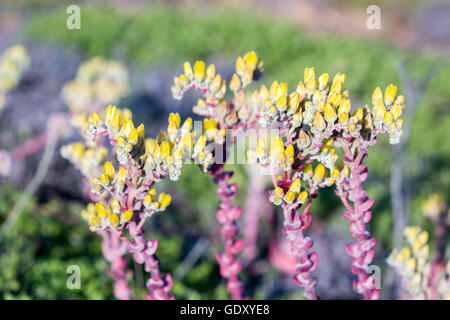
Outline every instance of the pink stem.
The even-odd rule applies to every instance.
[[[338,188],[337,193],[348,210],[343,213],[344,217],[350,221],[350,232],[352,236],[356,238],[355,242],[346,245],[345,249],[352,258],[352,273],[357,276],[353,283],[353,287],[355,291],[364,295],[364,299],[369,300],[377,300],[380,296],[380,289],[375,287],[375,277],[368,275],[368,268],[373,259],[375,253],[374,249],[377,243],[376,239],[372,238],[367,228],[367,224],[372,218],[371,208],[376,200],[369,199],[361,184],[367,179],[367,167],[361,163],[367,153],[361,147],[356,158],[351,155],[348,148],[344,148],[345,152],[344,161],[349,167],[351,174],[349,179],[345,182],[348,188],[347,192],[342,191],[342,187]],[[347,197],[354,204],[352,209],[347,201]]]
[[[284,220],[283,234],[290,243],[291,247],[291,250],[297,258],[297,263],[295,272],[291,280],[296,284],[304,288],[304,296],[310,300],[318,300],[319,298],[315,288],[316,280],[312,275],[312,271],[316,268],[318,261],[318,257],[315,251],[308,253],[308,251],[313,245],[313,239],[304,236],[303,231],[309,224],[304,219],[307,215],[312,216],[309,211],[311,198],[303,211],[302,215],[298,214],[296,209],[290,208],[287,206],[283,206]]]
[[[132,239],[129,240],[128,251],[132,254],[135,261],[140,264],[144,264],[145,271],[151,274],[150,278],[146,281],[146,286],[149,290],[146,296],[148,300],[174,300],[176,297],[168,292],[172,289],[173,281],[170,272],[163,276],[161,275],[160,266],[160,262],[155,253],[158,247],[158,240],[155,239],[146,241],[144,237],[144,231],[142,227],[138,227],[134,221],[129,224],[129,229]]]
[[[258,254],[257,242],[259,225],[258,227],[259,218],[270,218],[272,212],[272,208],[271,204],[268,200],[266,193],[264,180],[261,175],[257,174],[254,169],[248,169],[249,181],[244,214],[243,223],[244,242],[243,257],[248,261],[253,260]]]
[[[217,212],[217,219],[222,226],[221,228],[222,240],[224,244],[224,252],[220,252],[216,253],[216,258],[220,266],[220,272],[223,277],[228,279],[227,289],[230,293],[233,300],[239,300],[243,299],[244,285],[240,280],[238,274],[242,269],[242,262],[234,256],[242,250],[244,243],[243,239],[237,239],[235,238],[239,231],[236,221],[242,214],[242,208],[236,205],[232,205],[231,200],[236,196],[237,190],[236,184],[229,184],[228,181],[234,172],[224,171],[223,164],[214,164],[209,172],[214,178],[215,183],[218,184],[217,194],[220,198],[220,203]]]
[[[131,289],[128,284],[129,273],[126,272],[127,263],[127,259],[124,257],[127,251],[127,243],[122,240],[117,232],[111,232],[107,233],[103,233],[102,251],[105,258],[111,265],[108,271],[109,275],[115,280],[113,292],[116,299],[123,300],[131,300]]]
[[[22,160],[28,156],[37,152],[42,149],[43,149],[47,142],[48,138],[49,135],[47,131],[46,131],[37,136],[31,138],[21,145],[18,146],[11,151],[11,157],[16,161],[20,161]]]

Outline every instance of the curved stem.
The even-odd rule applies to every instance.
[[[155,239],[146,241],[144,237],[144,231],[142,227],[138,227],[135,222],[131,222],[129,226],[130,235],[133,238],[129,241],[128,250],[132,254],[135,261],[140,264],[144,264],[145,271],[151,274],[150,278],[146,281],[146,286],[149,290],[146,297],[151,300],[171,300],[175,299],[175,295],[168,293],[172,289],[173,281],[170,272],[163,276],[161,275],[160,266],[160,262],[156,254],[155,254],[158,247],[158,240]]]
[[[217,212],[217,219],[222,226],[221,228],[222,240],[224,244],[224,252],[220,252],[216,253],[216,258],[220,266],[220,272],[223,277],[228,279],[227,289],[230,293],[233,300],[239,300],[243,299],[244,286],[238,275],[242,268],[242,262],[234,256],[242,250],[244,242],[242,238],[236,239],[239,229],[236,220],[242,215],[242,208],[236,205],[232,205],[231,200],[236,196],[237,188],[236,184],[230,184],[228,181],[234,172],[224,171],[223,164],[214,164],[209,172],[214,178],[215,183],[218,185],[217,194],[220,198],[220,203]]]
[[[318,257],[315,251],[308,253],[309,249],[313,246],[313,240],[309,237],[304,236],[303,231],[309,223],[306,222],[305,218],[312,213],[309,212],[311,197],[308,203],[305,207],[301,216],[298,214],[296,209],[293,209],[283,205],[284,221],[283,233],[291,246],[291,251],[295,254],[297,261],[296,269],[292,279],[294,283],[304,288],[304,296],[310,300],[318,300],[319,298],[315,288],[316,280],[312,275],[312,271],[317,267]]]
[[[369,198],[363,188],[362,183],[367,179],[367,167],[361,163],[367,154],[367,153],[360,149],[358,154],[355,158],[347,152],[344,161],[348,166],[350,170],[350,178],[344,182],[349,190],[343,191],[342,185],[339,186],[336,192],[348,210],[343,213],[344,217],[350,221],[350,232],[352,236],[356,238],[355,242],[346,245],[345,249],[352,258],[352,273],[357,276],[353,283],[353,287],[355,291],[364,295],[364,299],[369,300],[375,300],[380,298],[380,289],[375,286],[376,280],[373,276],[368,276],[369,266],[373,259],[375,253],[376,239],[372,238],[366,224],[370,221],[372,216],[371,209],[375,201]],[[349,204],[347,199],[353,203],[353,209]]]
[[[122,240],[117,232],[106,232],[102,234],[103,239],[102,246],[102,251],[105,258],[112,265],[108,271],[109,275],[115,280],[113,292],[115,297],[120,300],[130,300],[132,291],[128,284],[128,280],[130,273],[126,273],[126,269],[128,261],[125,257],[127,250],[127,243]]]

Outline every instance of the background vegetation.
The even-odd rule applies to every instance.
[[[384,41],[326,34],[315,34],[301,29],[295,24],[266,14],[244,9],[197,8],[181,6],[153,5],[137,10],[100,5],[83,4],[82,9],[82,30],[71,31],[65,28],[66,15],[64,7],[47,3],[35,5],[32,10],[19,5],[12,9],[23,13],[24,22],[15,38],[25,43],[40,43],[76,52],[85,58],[97,55],[121,59],[134,70],[152,70],[156,68],[167,70],[169,77],[181,71],[181,62],[200,59],[224,61],[224,68],[232,62],[234,57],[250,50],[255,50],[264,61],[265,73],[262,83],[269,84],[275,79],[287,81],[289,87],[294,87],[301,78],[305,67],[314,66],[317,73],[327,72],[331,75],[341,71],[347,74],[346,87],[350,93],[353,105],[362,105],[369,102],[373,89],[377,86],[384,87],[391,83],[398,84],[400,93],[403,89],[397,66],[399,61],[404,61],[415,78],[421,77],[436,60],[439,52],[399,48]],[[46,190],[41,190],[23,212],[11,235],[0,242],[0,298],[87,299],[111,299],[111,282],[106,273],[107,264],[102,259],[99,238],[90,232],[78,213],[84,202],[75,197],[51,197]],[[208,249],[184,277],[183,281],[176,281],[174,292],[183,298],[226,298],[223,286],[213,289],[221,281],[213,255],[215,246],[219,244],[211,233],[211,227],[216,229],[214,213],[217,202],[212,181],[208,176],[200,175],[197,168],[187,167],[179,183],[165,186],[177,195],[173,209],[154,220],[154,228],[161,239],[161,259],[166,270],[174,272],[198,239],[209,239]],[[410,181],[409,191],[411,195],[410,223],[423,225],[425,221],[420,208],[423,199],[437,190],[448,199],[450,195],[450,143],[448,139],[450,90],[448,84],[450,76],[450,63],[444,59],[434,76],[419,106],[413,123],[407,123],[412,129],[412,136],[407,147]],[[377,263],[385,268],[384,260],[392,245],[392,214],[389,189],[389,182],[392,151],[386,140],[374,147],[367,161],[371,174],[366,184],[370,196],[377,199],[372,226],[374,235],[381,243]],[[340,215],[341,208],[330,190],[325,190],[315,208],[315,220],[330,224],[345,238],[347,226]],[[0,224],[10,210],[22,187],[2,180],[0,191]],[[298,297],[297,293],[264,289],[259,285],[262,275],[255,273],[246,280],[250,289],[262,298]],[[65,270],[68,264],[77,264],[83,269],[83,288],[78,292],[69,291],[65,286],[66,276]],[[237,168],[236,180],[244,194],[236,201],[244,203],[247,180],[245,168]],[[277,271],[264,264],[267,272],[263,281],[271,281],[277,277]],[[264,243],[272,226],[262,226]],[[149,117],[142,120],[149,126],[155,119]],[[130,266],[141,278],[142,273],[137,266]],[[138,106],[126,105],[132,109],[142,108],[142,102]],[[262,257],[268,249],[262,244]],[[345,1],[345,5],[354,5],[353,1]],[[138,284],[137,292],[144,288]],[[135,101],[129,98],[125,104]]]

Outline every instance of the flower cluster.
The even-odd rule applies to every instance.
[[[151,277],[147,283],[149,298],[168,299],[173,298],[169,293],[172,281],[169,275],[161,276],[158,261],[155,254],[157,247],[157,240],[144,240],[143,226],[146,219],[158,212],[164,211],[170,204],[172,199],[170,195],[163,192],[157,192],[157,184],[167,177],[172,180],[178,180],[183,164],[195,162],[206,171],[213,161],[212,144],[217,142],[220,135],[214,119],[205,119],[203,129],[197,132],[193,130],[192,119],[188,118],[182,124],[179,114],[170,113],[167,130],[161,131],[155,139],[145,139],[145,129],[143,124],[136,126],[129,110],[119,110],[116,106],[108,106],[102,116],[96,112],[91,113],[83,126],[85,143],[76,143],[63,147],[62,155],[73,162],[91,182],[91,197],[95,202],[88,205],[82,216],[89,221],[91,230],[100,233],[108,232],[112,235],[118,234],[122,241],[128,242],[128,250],[137,262],[145,264],[145,269],[151,273]],[[105,147],[100,143],[106,138],[112,148],[113,161],[106,161],[107,153]],[[123,235],[128,230],[131,240]],[[116,280],[123,284],[123,278]],[[84,146],[93,143],[92,147]]]
[[[422,205],[422,210],[425,216],[426,216],[435,223],[441,223],[445,225],[450,225],[450,209],[447,205],[442,195],[436,193],[431,195],[430,195]]]
[[[105,105],[116,103],[129,92],[129,77],[127,69],[118,61],[110,60],[106,60],[100,57],[95,57],[81,64],[74,80],[64,85],[61,94],[62,98],[68,107],[72,114],[74,124],[78,127],[86,120],[86,113],[97,112],[103,109]]]
[[[404,97],[397,94],[397,88],[391,84],[383,91],[377,87],[372,96],[372,107],[352,108],[348,91],[343,89],[346,76],[340,72],[332,78],[325,73],[317,77],[313,68],[306,68],[303,77],[293,92],[289,92],[287,83],[274,81],[268,89],[263,85],[257,90],[248,93],[247,86],[262,76],[263,63],[252,50],[236,60],[235,73],[227,83],[212,64],[207,67],[203,61],[184,64],[183,73],[175,78],[172,92],[175,99],[181,99],[188,90],[198,90],[202,96],[193,108],[194,112],[204,117],[201,129],[193,128],[193,120],[189,118],[182,122],[179,114],[170,113],[167,129],[160,132],[156,138],[145,138],[145,128],[143,124],[136,126],[128,109],[121,110],[111,104],[104,111],[102,106],[112,103],[126,93],[128,76],[118,65],[95,59],[81,67],[76,81],[64,88],[63,94],[86,141],[65,146],[61,153],[80,168],[90,185],[91,204],[82,212],[94,232],[111,235],[127,244],[126,248],[137,263],[142,263],[151,276],[147,283],[149,299],[171,299],[170,290],[173,283],[170,275],[161,276],[159,261],[156,256],[158,240],[144,240],[143,226],[147,218],[166,209],[172,201],[171,195],[159,191],[158,183],[167,178],[174,181],[179,179],[184,164],[193,162],[213,177],[220,200],[217,217],[225,250],[216,254],[222,276],[228,280],[227,288],[233,299],[243,299],[245,290],[238,274],[244,267],[237,256],[243,248],[243,240],[238,237],[238,221],[243,209],[231,203],[237,192],[237,186],[229,181],[233,173],[224,169],[224,163],[216,160],[227,156],[227,148],[235,143],[239,133],[249,128],[257,132],[256,149],[249,147],[244,150],[248,162],[267,169],[272,179],[273,189],[269,191],[270,201],[283,210],[283,233],[297,262],[291,281],[304,288],[304,295],[310,299],[318,299],[313,273],[318,263],[318,255],[312,250],[313,240],[303,233],[312,222],[311,204],[318,196],[319,189],[333,186],[346,209],[343,216],[350,221],[350,233],[356,240],[344,247],[352,259],[352,271],[355,275],[354,290],[368,299],[379,299],[380,291],[374,285],[374,277],[369,275],[369,266],[374,256],[376,240],[371,237],[366,225],[371,219],[374,200],[369,199],[362,186],[367,177],[367,167],[362,163],[368,152],[368,147],[376,144],[379,134],[388,134],[390,143],[397,143],[402,135],[402,122],[400,118],[404,104]],[[123,268],[115,269],[116,281],[126,287]],[[420,249],[423,255],[426,239],[419,235]],[[105,140],[111,145],[111,155],[105,150]],[[262,132],[268,129],[273,133],[265,139]],[[123,254],[117,256],[123,261]]]
[[[30,59],[28,55],[27,51],[24,46],[19,45],[15,45],[5,50],[0,57],[0,110],[2,109],[6,101],[5,94],[17,86],[25,70],[29,68],[30,64]]]
[[[427,243],[429,237],[427,232],[422,230],[418,227],[407,227],[404,232],[407,244],[399,250],[394,249],[388,258],[388,264],[391,265],[402,279],[403,285],[407,292],[409,297],[415,299],[450,299],[450,262],[447,262],[446,267],[439,270],[429,261],[429,247]]]
[[[227,89],[227,83],[220,74],[216,73],[215,67],[212,63],[205,71],[205,63],[202,61],[195,62],[193,70],[189,62],[184,62],[184,73],[179,76],[174,78],[174,86],[171,88],[174,98],[178,100],[182,99],[185,93],[190,90],[197,90],[203,94],[203,99],[199,99],[196,106],[194,106],[193,111],[200,115],[213,118],[218,124],[220,129],[237,128],[243,126],[250,121],[250,111],[249,105],[246,99],[244,88],[253,81],[258,79],[261,75],[263,70],[263,63],[258,58],[256,52],[249,52],[242,57],[238,57],[236,64],[236,72],[232,77],[229,84],[229,89],[232,91],[234,98],[231,102],[224,99]]]
[[[61,148],[61,153],[62,157],[69,160],[75,167],[79,169],[84,176],[90,179],[100,174],[99,169],[106,159],[108,154],[108,150],[102,146],[95,148],[86,146],[80,142],[75,142],[70,144],[66,145]]]
[[[269,170],[275,188],[269,191],[270,201],[283,208],[285,223],[283,231],[290,242],[300,267],[296,269],[293,281],[306,289],[304,294],[310,298],[317,298],[314,288],[315,281],[311,274],[317,263],[317,254],[306,252],[312,247],[312,240],[304,236],[302,231],[311,223],[312,215],[310,208],[311,200],[317,197],[316,190],[336,184],[336,192],[348,210],[343,214],[350,222],[350,231],[357,241],[348,245],[345,250],[352,256],[352,271],[357,277],[354,283],[354,289],[368,299],[379,298],[379,288],[373,288],[373,280],[368,274],[369,264],[373,257],[376,240],[371,238],[366,226],[371,217],[370,209],[375,201],[368,198],[362,187],[362,183],[367,177],[367,168],[361,163],[368,153],[368,147],[375,144],[380,133],[388,135],[390,143],[397,143],[402,135],[402,122],[400,118],[404,104],[404,97],[397,94],[397,86],[389,85],[383,94],[380,87],[374,90],[371,109],[367,104],[362,108],[352,108],[348,91],[343,89],[346,76],[340,72],[332,78],[326,73],[316,77],[314,68],[306,68],[303,77],[293,92],[289,92],[287,83],[275,81],[268,88],[262,85],[259,89],[249,93],[246,89],[247,85],[261,76],[263,63],[253,51],[236,60],[236,72],[230,80],[228,87],[232,92],[232,99],[226,100],[226,82],[216,71],[214,66],[210,64],[205,73],[205,62],[196,61],[193,69],[187,61],[184,65],[184,73],[174,79],[172,90],[175,99],[181,99],[187,90],[198,90],[203,96],[192,109],[197,114],[213,118],[217,123],[219,129],[233,129],[230,144],[234,143],[238,130],[256,129],[259,134],[255,149],[246,149],[246,158],[249,164],[257,164]],[[262,139],[261,130],[277,128],[278,132]],[[341,148],[344,154],[340,159],[337,148]],[[354,202],[352,207],[348,201]]]

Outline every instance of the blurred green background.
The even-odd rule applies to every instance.
[[[432,227],[421,212],[421,202],[432,193],[439,192],[448,200],[450,196],[450,146],[447,130],[450,126],[449,106],[450,102],[448,44],[438,39],[423,37],[423,30],[410,27],[416,20],[423,21],[426,1],[355,1],[351,0],[317,1],[281,1],[278,6],[268,1],[170,1],[166,4],[140,1],[115,1],[108,4],[97,1],[81,1],[82,30],[67,30],[66,24],[65,1],[9,1],[1,2],[2,17],[10,16],[1,25],[4,33],[11,34],[9,41],[48,46],[76,53],[84,59],[98,55],[121,60],[133,70],[160,70],[169,78],[181,72],[181,63],[199,59],[221,61],[228,67],[238,55],[254,49],[264,61],[265,74],[261,82],[268,85],[275,79],[287,82],[292,89],[302,77],[305,66],[314,66],[317,74],[343,72],[348,76],[345,85],[355,106],[367,104],[376,86],[385,87],[390,83],[397,84],[402,94],[405,86],[398,72],[398,63],[403,61],[413,80],[418,81],[434,64],[438,66],[422,96],[412,123],[405,123],[412,131],[406,150],[407,166],[408,223],[423,226],[432,232]],[[46,190],[41,188],[23,211],[13,230],[0,243],[0,299],[112,299],[111,282],[106,273],[107,264],[102,258],[99,237],[91,233],[78,214],[86,202],[79,197]],[[176,196],[171,210],[153,219],[152,234],[160,238],[160,255],[164,270],[174,272],[199,239],[208,239],[208,248],[181,281],[175,281],[174,292],[181,298],[194,299],[227,298],[213,253],[220,245],[216,236],[215,209],[218,203],[210,177],[201,174],[195,166],[187,166],[178,184],[168,183],[164,186]],[[383,139],[371,150],[367,163],[371,176],[365,183],[369,196],[377,200],[370,229],[380,242],[375,263],[385,268],[385,259],[393,244],[393,219],[390,190],[392,147]],[[260,298],[300,298],[298,291],[273,285],[280,273],[267,263],[267,240],[276,232],[276,218],[274,223],[262,221],[258,244],[261,252],[245,278],[249,292]],[[342,208],[331,190],[324,190],[314,205],[315,223],[330,229],[340,238],[348,240],[346,220],[341,217]],[[4,220],[23,189],[23,184],[2,179],[0,189],[0,223]],[[380,4],[383,26],[380,31],[367,29],[365,24],[367,4]],[[73,291],[66,289],[66,267],[73,263],[82,268],[82,289]],[[234,166],[235,178],[242,192],[236,202],[244,205],[248,180],[246,168]],[[138,108],[131,105],[136,99],[133,91],[123,107]],[[144,287],[142,281],[134,286],[137,294],[143,297]],[[140,279],[144,276],[140,266],[130,265]],[[149,117],[141,121],[151,125],[156,120]],[[173,98],[167,94],[165,103],[170,106]],[[146,77],[134,81],[142,87]]]

